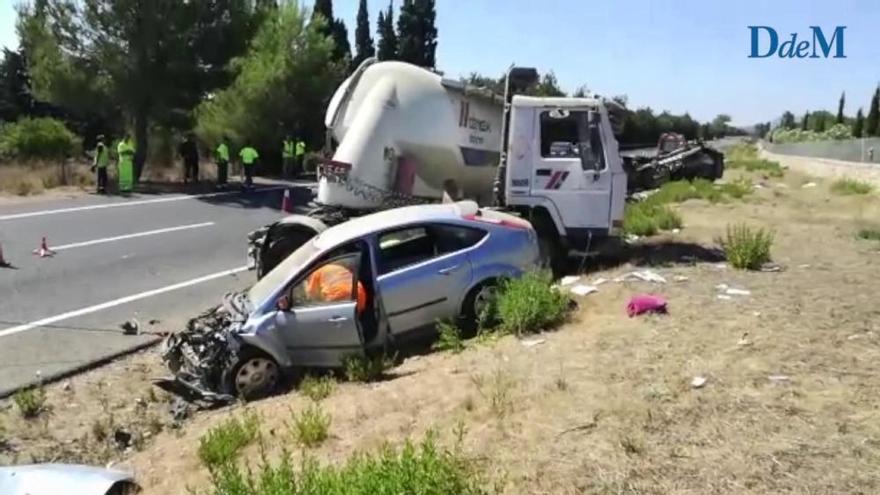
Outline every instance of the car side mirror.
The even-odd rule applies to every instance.
[[[291,304],[290,299],[288,295],[281,295],[276,302],[276,308],[280,311],[289,311],[291,308]]]

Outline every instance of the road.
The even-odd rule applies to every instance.
[[[124,336],[118,325],[135,316],[145,332],[177,331],[191,316],[219,302],[225,292],[242,289],[254,281],[254,272],[246,270],[246,233],[279,218],[283,185],[263,184],[248,194],[236,191],[195,195],[173,194],[136,194],[127,198],[94,196],[0,205],[0,247],[13,268],[0,268],[0,397],[32,382],[65,374],[154,342],[155,335]],[[44,235],[56,255],[42,258],[32,253]]]

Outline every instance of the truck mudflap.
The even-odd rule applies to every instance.
[[[160,351],[161,358],[173,376],[154,380],[155,385],[189,402],[215,404],[232,402],[235,398],[224,390],[223,375],[226,368],[234,358],[240,346],[237,333],[246,320],[246,314],[241,301],[243,294],[227,294],[222,305],[212,308],[189,321],[184,330],[170,335],[163,341]]]

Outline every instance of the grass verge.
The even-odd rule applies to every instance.
[[[290,425],[291,432],[295,440],[301,445],[305,447],[314,447],[319,445],[328,438],[328,433],[331,422],[331,417],[327,414],[316,404],[312,404],[298,414],[292,414],[292,422]]]
[[[30,419],[38,417],[41,413],[47,410],[46,401],[46,394],[42,387],[29,387],[18,391],[13,395],[13,400],[17,407],[21,416],[26,419]]]
[[[501,284],[496,303],[499,321],[499,330],[505,333],[510,333],[520,336],[525,334],[534,333],[551,328],[561,323],[568,314],[570,298],[552,285],[552,275],[547,272],[529,272],[519,278],[506,280]]]
[[[454,353],[458,353],[464,350],[465,346],[461,330],[453,323],[446,321],[437,321],[438,338],[432,346],[432,350],[446,351],[450,351]]]
[[[863,195],[870,194],[874,189],[873,185],[865,182],[847,178],[842,178],[833,182],[830,189],[834,193],[840,195]]]
[[[359,382],[372,382],[381,379],[387,369],[391,368],[393,364],[392,360],[384,356],[378,356],[370,357],[359,355],[350,355],[343,359],[343,368],[345,377],[348,381]]]
[[[770,251],[773,240],[773,233],[762,229],[752,229],[746,225],[740,224],[727,227],[726,236],[718,241],[722,248],[729,264],[737,269],[756,270],[771,260]]]
[[[241,418],[231,418],[210,430],[207,434],[200,438],[200,442],[198,450],[198,456],[201,462],[212,471],[220,466],[230,464],[237,456],[239,452],[257,438],[259,429],[259,419],[255,413],[247,413]]]
[[[489,493],[482,488],[483,483],[472,462],[461,454],[458,449],[452,450],[439,447],[430,433],[425,440],[418,444],[407,442],[399,451],[387,446],[375,453],[355,454],[340,466],[322,465],[313,458],[305,458],[297,469],[289,455],[285,455],[275,465],[263,458],[261,465],[254,470],[227,465],[212,476],[212,486],[208,493],[212,495],[245,494],[261,495],[268,494],[302,495],[313,494],[356,495],[391,494],[442,494],[475,495]]]
[[[310,374],[303,378],[298,387],[300,392],[316,403],[328,397],[335,390],[336,382],[332,376],[325,375],[320,377],[315,377]]]
[[[857,233],[857,238],[864,240],[876,241],[880,241],[880,228],[862,228]]]

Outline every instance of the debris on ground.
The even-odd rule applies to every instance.
[[[120,327],[123,331],[123,335],[135,335],[139,334],[140,323],[135,319],[133,318],[121,324]]]
[[[803,184],[801,187],[805,189],[809,188],[813,188],[817,187],[817,184],[814,182],[810,182]]]
[[[603,284],[607,282],[609,280],[605,278],[599,278],[597,279],[591,283],[591,285],[598,286]]]
[[[663,284],[668,283],[666,279],[652,270],[643,270],[641,271],[634,271],[621,276],[614,279],[614,281],[620,283],[620,282],[633,281],[635,280],[653,283],[659,283]]]
[[[598,291],[598,288],[594,286],[582,284],[579,284],[572,287],[570,291],[572,293],[579,296],[585,296],[591,293]]]
[[[764,263],[760,268],[760,272],[782,272],[785,268],[781,265],[774,263]]]
[[[730,300],[734,299],[730,296],[725,294],[719,294],[715,297],[720,300]]]
[[[561,278],[560,282],[560,286],[567,286],[575,283],[580,280],[580,276],[565,276]]]
[[[532,347],[546,343],[546,339],[542,338],[534,338],[536,339],[531,339],[521,340],[520,343],[525,347]]]
[[[780,375],[782,374],[778,375],[772,375],[768,376],[768,378],[772,383],[776,384],[789,383],[790,381],[790,377],[786,375]]]
[[[626,310],[629,317],[633,317],[639,315],[647,313],[667,313],[667,303],[665,299],[659,296],[653,295],[637,295],[632,297],[627,305]]]
[[[673,281],[678,283],[685,282],[689,280],[689,277],[681,275],[677,275],[673,277]]]
[[[716,290],[720,292],[719,297],[720,295],[733,296],[748,296],[752,293],[748,290],[729,287],[727,284],[722,283],[716,286]]]
[[[748,332],[745,332],[736,344],[741,347],[751,346],[754,343],[748,338],[749,334]]]
[[[708,380],[706,377],[702,376],[697,376],[692,379],[692,380],[690,384],[692,388],[698,389],[704,387]]]

